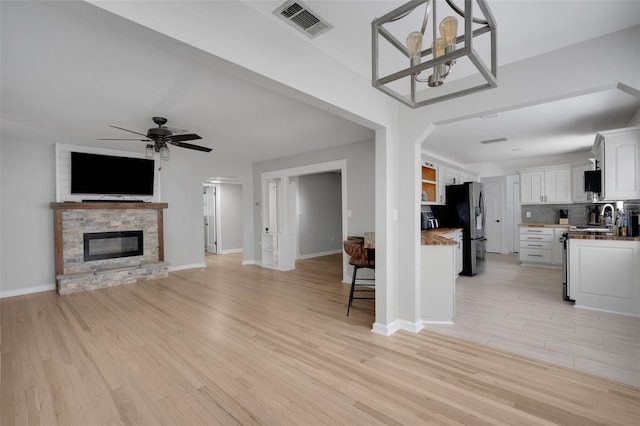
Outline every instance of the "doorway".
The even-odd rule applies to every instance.
[[[217,212],[218,208],[217,195],[219,191],[219,186],[215,184],[204,185],[204,197],[203,201],[204,205],[204,224],[205,246],[205,252],[213,254],[217,254],[218,250],[217,245],[217,233],[218,223],[217,219],[218,215]]]
[[[342,243],[348,232],[347,227],[346,160],[339,160],[330,162],[262,173],[262,186],[263,190],[262,213],[263,222],[262,231],[262,266],[282,270],[294,269],[296,258],[307,258],[334,253],[342,253]],[[333,228],[338,229],[338,235],[328,235],[326,232],[322,233],[323,243],[333,239],[334,247],[324,248],[320,245],[310,247],[306,241],[300,241],[301,238],[315,238],[301,236],[307,231],[314,235],[320,227],[313,224],[327,220],[322,211],[324,201],[312,207],[306,222],[300,223],[301,206],[299,196],[302,185],[304,192],[313,192],[313,187],[319,182],[311,182],[313,175],[327,175],[332,173],[339,189],[330,195],[337,196],[338,200],[334,202],[339,225]],[[343,276],[348,281],[348,259],[343,259]],[[272,225],[271,221],[277,223],[277,229],[266,231]],[[275,216],[276,220],[270,220]]]
[[[242,185],[236,181],[213,181],[209,179],[203,185],[204,249],[207,254],[222,254],[243,252],[243,222]]]

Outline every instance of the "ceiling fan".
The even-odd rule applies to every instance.
[[[118,129],[146,137],[143,139],[97,139],[100,140],[127,140],[148,142],[147,143],[145,156],[149,158],[153,158],[155,152],[159,153],[162,160],[169,160],[169,152],[167,144],[194,150],[206,152],[209,152],[213,149],[185,142],[187,141],[202,139],[200,136],[194,133],[190,133],[186,130],[178,129],[165,126],[168,120],[162,117],[152,117],[152,119],[158,127],[149,128],[146,135],[138,132],[111,125],[109,126]]]

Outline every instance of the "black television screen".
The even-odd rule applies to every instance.
[[[111,156],[77,152],[71,152],[71,194],[78,194],[136,195],[145,196],[153,196],[154,176],[154,161],[150,159]]]

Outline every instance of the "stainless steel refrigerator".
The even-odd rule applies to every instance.
[[[432,206],[432,210],[441,227],[454,227],[463,229],[463,266],[462,275],[471,276],[484,272],[486,257],[485,208],[483,193],[483,185],[478,182],[466,182],[460,185],[451,185],[446,187],[446,206]]]

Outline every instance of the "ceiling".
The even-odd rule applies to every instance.
[[[212,154],[220,158],[241,158],[253,162],[374,138],[371,130],[238,77],[216,57],[86,3],[70,2],[2,2],[2,137],[19,137],[25,132],[40,128],[41,136],[57,142],[106,146],[95,139],[129,137],[126,133],[107,126],[111,124],[144,133],[152,125],[151,116],[168,117],[168,125],[190,130],[204,137],[199,144],[213,148]],[[429,139],[429,150],[461,164],[588,150],[595,131],[623,126],[639,106],[637,98],[615,89],[610,91],[499,113],[495,119],[470,117],[439,124]],[[489,4],[500,27],[498,42],[499,66],[640,24],[640,2],[611,0],[539,1],[491,0]],[[282,1],[244,1],[264,18],[370,80],[370,22],[405,2],[401,1],[355,1],[304,1],[311,8],[335,27],[312,41],[271,14]],[[485,157],[468,157],[469,148],[478,147],[478,141],[506,137],[509,141],[484,146]],[[200,2],[198,8],[189,8],[185,0],[184,17],[209,9],[215,14],[217,2]],[[143,151],[145,144],[132,142],[109,142],[109,148]],[[161,14],[163,2],[153,2],[148,5]],[[562,32],[539,30],[542,21],[545,28],[562,28]],[[206,28],[199,29],[206,38]]]

